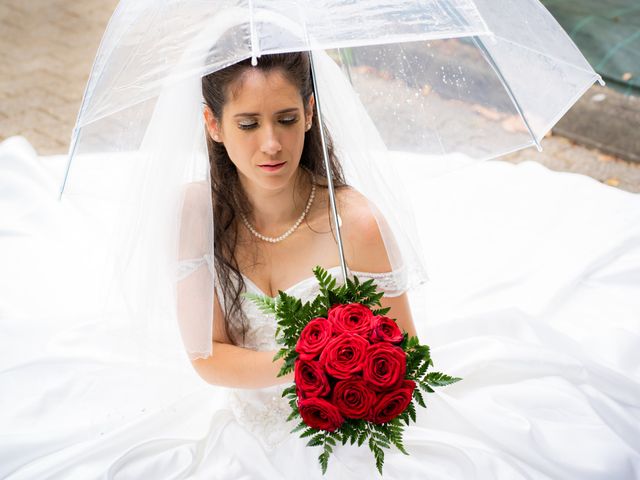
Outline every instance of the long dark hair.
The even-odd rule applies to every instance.
[[[250,214],[250,205],[240,184],[236,168],[230,159],[224,144],[213,141],[207,134],[207,141],[210,163],[214,226],[214,252],[218,285],[223,297],[220,301],[225,318],[225,331],[234,344],[244,343],[244,335],[247,329],[246,318],[242,311],[240,295],[245,288],[245,283],[239,269],[235,254],[235,250],[238,239],[239,213]],[[202,89],[204,99],[218,121],[222,119],[222,112],[234,83],[247,69],[256,68],[266,73],[275,70],[282,72],[289,81],[298,88],[306,109],[313,91],[313,83],[309,57],[305,51],[261,56],[256,67],[251,65],[250,58],[202,77]],[[316,178],[326,178],[327,174],[324,162],[319,121],[314,121],[310,130],[306,132],[300,164],[315,174]],[[336,158],[329,133],[324,129],[332,178],[337,189],[346,185],[341,167]],[[321,182],[318,188],[327,188]],[[229,327],[233,318],[234,329]],[[313,118],[317,118],[316,110]]]

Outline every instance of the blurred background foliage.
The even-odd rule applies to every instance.
[[[571,37],[597,72],[601,74],[608,86],[629,95],[640,95],[640,0],[541,0],[545,7],[550,11]]]

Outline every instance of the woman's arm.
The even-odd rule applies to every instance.
[[[205,359],[192,360],[192,364],[198,374],[209,383],[220,386],[238,388],[262,388],[287,383],[293,381],[293,373],[280,377],[276,377],[283,364],[283,360],[272,361],[276,351],[257,351],[233,345],[225,332],[224,323],[224,316],[216,295],[214,295],[214,319],[212,355]]]
[[[383,307],[390,307],[391,309],[388,314],[389,317],[396,319],[398,325],[411,336],[417,336],[416,329],[413,320],[407,294],[403,293],[402,295],[394,297],[384,297],[380,300]]]
[[[225,343],[213,342],[213,355],[205,359],[192,360],[192,364],[199,375],[210,384],[227,387],[255,389],[277,385],[293,381],[293,373],[280,377],[276,377],[282,365],[282,358],[273,363],[274,351],[256,351]]]
[[[343,223],[342,231],[345,242],[345,254],[348,266],[354,271],[369,272],[386,272],[391,271],[392,267],[388,257],[386,248],[376,219],[366,198],[353,189],[343,189],[340,198]],[[391,308],[388,314],[390,318],[395,318],[399,326],[411,336],[417,336],[415,325],[413,320],[407,294],[403,292],[400,296],[390,297],[384,296],[381,300],[382,306]]]

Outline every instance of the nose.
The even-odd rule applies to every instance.
[[[265,131],[264,136],[262,139],[261,148],[262,152],[268,155],[274,155],[278,153],[282,148],[281,144],[273,128],[268,127],[263,130]]]

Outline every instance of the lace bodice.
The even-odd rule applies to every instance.
[[[239,422],[254,432],[261,440],[266,448],[272,448],[285,439],[294,425],[285,421],[291,411],[287,401],[280,395],[287,384],[261,389],[232,389],[229,393],[229,404]],[[244,338],[244,347],[262,351],[276,350],[280,348],[275,339],[276,323],[274,316],[262,313],[252,301],[243,298],[241,306],[248,322]],[[373,279],[386,296],[398,296],[406,290],[404,276],[401,271],[382,273],[350,272],[361,280]],[[311,300],[319,293],[316,278],[312,276],[299,282],[286,290],[287,294],[298,297],[304,302]],[[266,296],[249,278],[244,277],[246,290]],[[326,270],[341,281],[342,277],[340,266]],[[230,325],[233,327],[233,318]]]

